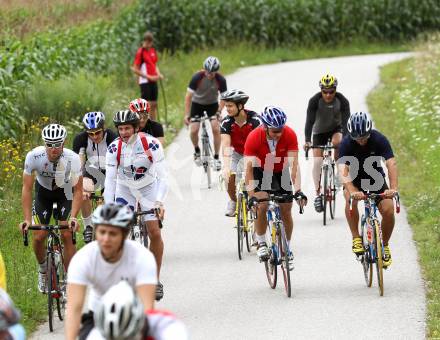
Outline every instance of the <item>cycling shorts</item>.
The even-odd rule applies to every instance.
[[[238,174],[239,172],[243,172],[244,170],[244,156],[234,151],[233,152],[231,156],[231,164],[230,166],[231,172]]]
[[[258,167],[253,167],[253,173],[255,184],[254,182],[253,186],[257,185],[254,190],[256,192],[264,191],[262,192],[270,192],[276,194],[293,194],[292,185],[290,178],[290,174],[287,167],[286,171],[280,172],[264,172],[262,168]],[[280,201],[280,203],[288,203],[293,202],[293,198]]]
[[[191,111],[190,115],[192,123],[193,121],[197,122],[203,115],[204,111],[206,111],[208,117],[211,118],[216,115],[218,110],[219,106],[217,102],[212,104],[205,105],[192,102],[191,107]]]
[[[145,187],[139,189],[131,188],[125,185],[117,184],[115,194],[115,202],[123,205],[127,205],[133,210],[135,210],[136,202],[139,202],[142,211],[153,209],[155,205],[157,194],[157,188],[158,184],[157,181]],[[144,220],[147,221],[153,220],[157,220],[156,214],[152,214],[144,215]]]
[[[140,84],[141,94],[141,98],[142,98],[148,101],[157,101],[158,99],[158,87],[157,82],[150,82],[146,83]]]
[[[72,199],[70,200],[66,198],[65,190],[69,190],[69,187],[63,188],[58,188],[54,190],[49,190],[40,185],[37,180],[35,183],[35,198],[33,204],[33,214],[36,224],[46,225],[50,223],[50,219],[52,215],[53,211],[53,204],[57,202],[57,209],[58,215],[53,217],[61,221],[67,221],[69,217],[71,211],[72,205]],[[72,196],[73,198],[73,193],[70,193]]]
[[[328,140],[330,139],[331,140],[334,134],[337,133],[342,133],[342,131],[343,131],[341,126],[337,126],[335,129],[329,132],[317,134],[313,134],[312,141],[313,141],[313,145],[326,145]]]

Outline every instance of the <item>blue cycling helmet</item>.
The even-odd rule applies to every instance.
[[[266,106],[260,116],[261,120],[266,127],[271,128],[282,128],[286,124],[287,118],[286,114],[284,112],[281,108],[273,106]]]
[[[352,139],[357,139],[367,137],[370,135],[372,128],[372,121],[368,113],[362,112],[356,112],[351,114],[347,122],[347,129]]]
[[[86,130],[103,128],[102,127],[104,126],[105,116],[102,112],[89,112],[84,115],[83,122]]]

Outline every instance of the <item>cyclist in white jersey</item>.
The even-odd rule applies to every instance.
[[[40,225],[49,225],[53,211],[53,204],[57,203],[58,218],[60,225],[69,225],[73,231],[77,231],[79,226],[76,217],[80,209],[82,201],[82,181],[81,166],[79,156],[71,150],[64,148],[67,132],[63,125],[55,124],[49,124],[42,131],[42,136],[45,146],[36,147],[27,154],[24,167],[22,193],[22,207],[25,221],[20,224],[21,229],[27,229],[33,223]],[[48,233],[44,231],[33,231],[33,248],[39,264],[38,285],[40,292],[44,293],[46,289],[46,273],[47,267],[45,241]],[[76,250],[75,246],[72,242],[71,230],[62,230],[61,235],[64,246],[65,267],[68,268],[69,263]],[[32,187],[35,181],[35,198],[32,207]],[[36,175],[36,182],[33,175],[34,171]]]
[[[116,133],[110,129],[104,129],[105,115],[101,112],[88,112],[83,116],[84,131],[76,135],[73,142],[73,151],[79,154],[81,160],[83,177],[83,201],[81,210],[84,227],[83,235],[85,243],[91,242],[93,238],[93,227],[91,222],[92,204],[90,197],[91,193],[104,187],[105,175],[105,165],[107,149],[111,142],[117,138]]]
[[[163,148],[159,140],[147,134],[139,132],[139,114],[127,110],[116,112],[113,120],[118,130],[119,136],[108,148],[106,159],[106,174],[104,198],[106,202],[114,202],[129,206],[135,211],[137,201],[143,211],[159,208],[159,213],[157,217],[155,214],[145,215],[150,243],[150,248],[156,259],[159,278],[164,246],[157,218],[162,219],[165,211],[163,205],[168,189],[165,159]],[[158,281],[156,299],[160,300],[163,296],[163,285]]]
[[[122,281],[109,289],[98,304],[94,317],[96,326],[88,336],[87,340],[101,340],[108,339],[131,340],[188,340],[188,335],[187,330],[184,324],[171,313],[167,311],[153,310],[145,310],[130,285],[126,281]]]

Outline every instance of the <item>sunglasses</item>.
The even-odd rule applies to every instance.
[[[283,130],[284,129],[273,129],[269,128],[268,130],[270,130],[268,131],[274,134],[281,134]]]
[[[63,142],[57,142],[55,143],[45,143],[46,147],[49,148],[60,148],[63,144]]]
[[[332,95],[337,91],[335,90],[322,90],[322,93],[328,95]]]
[[[94,131],[87,131],[87,134],[90,136],[94,137],[98,135],[102,132],[104,131],[101,129],[100,130]]]

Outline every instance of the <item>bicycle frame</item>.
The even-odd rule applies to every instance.
[[[204,110],[203,115],[200,119],[201,126],[202,130],[201,134],[202,146],[201,159],[202,165],[207,176],[208,184],[208,188],[211,188],[211,167],[213,163],[213,154],[209,138],[208,129],[207,131],[206,121],[211,119],[208,118],[206,110],[205,112]]]

